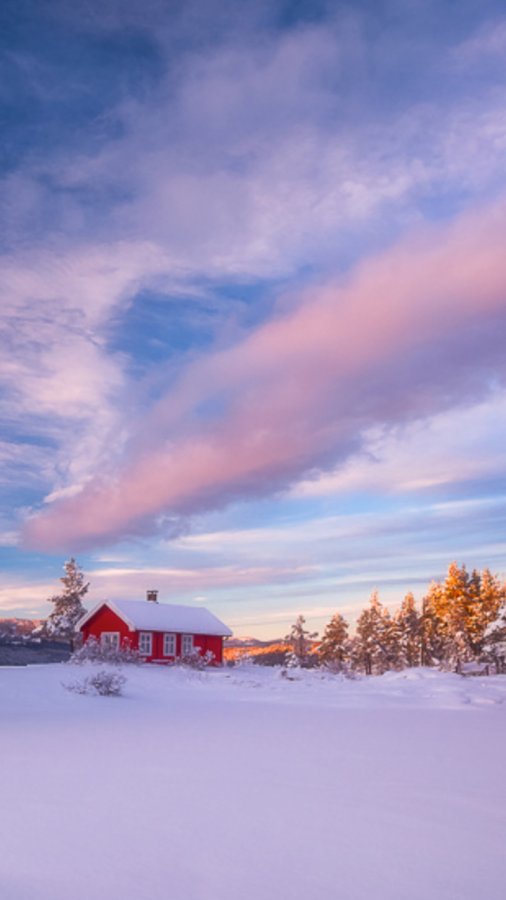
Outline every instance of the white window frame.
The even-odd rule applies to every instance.
[[[102,649],[110,649],[119,650],[120,646],[120,632],[110,632],[102,631],[100,637],[100,645]]]
[[[164,633],[163,638],[163,655],[169,657],[175,657],[177,649],[177,639],[175,633]],[[169,638],[173,650],[168,651],[167,646]]]
[[[191,655],[194,649],[194,636],[191,634],[182,634],[181,655],[184,657]]]
[[[148,631],[139,631],[139,654],[142,656],[151,656],[153,649],[153,633]],[[149,650],[142,646],[145,639],[148,640]]]

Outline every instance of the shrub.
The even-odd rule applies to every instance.
[[[232,663],[236,668],[248,667],[253,664],[254,658],[252,654],[247,652],[248,651],[243,651]]]
[[[336,661],[330,660],[321,665],[321,669],[334,675],[338,675],[350,680],[359,680],[360,676],[356,670],[352,669],[350,665]]]
[[[123,687],[126,682],[126,678],[118,673],[105,670],[101,670],[81,680],[62,685],[66,690],[83,695],[118,696],[122,694]]]
[[[73,653],[69,660],[69,663],[78,665],[90,662],[99,663],[107,663],[115,665],[130,664],[139,664],[142,660],[137,650],[133,649],[129,644],[124,643],[121,647],[117,648],[102,645],[95,637],[90,637],[82,646]]]
[[[213,664],[215,659],[215,654],[211,651],[206,651],[206,653],[202,654],[200,648],[195,647],[190,654],[181,657],[176,660],[178,664],[199,670],[203,670]]]

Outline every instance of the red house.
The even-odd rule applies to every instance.
[[[157,591],[148,591],[146,601],[129,601],[125,600],[103,601],[83,616],[76,626],[85,643],[92,636],[106,646],[117,647],[128,646],[139,651],[140,655],[148,662],[172,662],[178,657],[187,656],[197,649],[202,655],[209,651],[213,653],[215,663],[221,664],[223,657],[223,638],[232,634],[231,630],[215,616],[205,608],[157,603]]]

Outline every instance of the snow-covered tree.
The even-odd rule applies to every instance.
[[[476,654],[481,655],[485,641],[488,640],[488,629],[491,624],[496,623],[506,603],[506,585],[502,584],[496,576],[492,575],[489,569],[485,568],[481,573],[479,587],[479,602],[472,625],[473,629],[473,638]]]
[[[311,632],[305,628],[305,619],[303,615],[299,615],[291,628],[290,633],[284,638],[291,646],[291,651],[287,658],[287,664],[291,666],[307,666],[310,660],[311,643],[317,636],[317,632]]]
[[[464,565],[460,566],[455,562],[450,564],[444,583],[432,583],[424,603],[423,626],[423,652],[425,665],[437,663],[447,668],[458,670],[461,664],[479,659],[482,654],[487,626],[495,619],[501,604],[506,597],[503,585],[486,569],[481,573],[476,570],[469,574]]]
[[[63,585],[63,591],[58,595],[51,597],[48,602],[53,603],[54,607],[45,624],[45,632],[47,636],[69,640],[73,638],[76,623],[86,612],[82,602],[89,588],[89,583],[85,582],[84,575],[80,567],[73,557],[64,564],[65,575],[60,579]]]
[[[462,663],[473,661],[475,655],[473,645],[471,624],[474,616],[474,608],[478,602],[479,588],[477,584],[473,583],[464,565],[460,567],[454,562],[449,567],[444,584],[444,594],[446,610],[444,620],[446,635],[445,664],[453,669],[458,669]]]
[[[368,608],[363,610],[357,621],[356,635],[353,644],[354,665],[364,671],[366,675],[375,674],[381,674],[391,668],[395,668],[395,650],[392,629],[392,621],[389,613],[381,603],[377,591],[372,594]]]
[[[422,638],[422,629],[421,618],[418,612],[413,594],[409,592],[405,597],[398,612],[394,616],[396,655],[399,668],[419,666],[421,662]]]
[[[441,609],[443,588],[438,582],[432,582],[427,593],[422,602],[421,629],[421,662],[423,666],[440,666],[445,658],[445,634],[443,622],[438,613]]]
[[[506,673],[506,600],[499,609],[496,619],[487,626],[484,637],[482,652],[482,657],[485,661],[493,663],[497,673]]]
[[[342,670],[345,664],[347,655],[348,635],[348,624],[340,613],[336,613],[326,627],[318,651],[319,658],[324,665],[330,666],[337,670]]]

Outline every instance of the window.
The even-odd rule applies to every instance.
[[[152,632],[140,632],[139,637],[139,654],[146,656],[150,656],[152,653]]]
[[[192,654],[193,650],[193,635],[184,634],[182,637],[182,656],[188,656]]]
[[[119,632],[102,632],[100,638],[100,644],[103,649],[111,649],[118,650],[120,645],[120,636]]]
[[[176,656],[176,634],[166,633],[164,635],[164,643],[163,648],[164,656]]]

